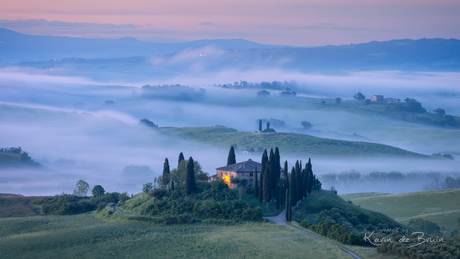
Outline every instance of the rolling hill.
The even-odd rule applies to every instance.
[[[352,194],[340,195],[344,199],[349,199],[355,204],[367,209],[377,211],[385,214],[402,223],[408,223],[411,219],[420,218],[437,223],[439,226],[444,227],[449,231],[455,229],[458,225],[457,219],[460,218],[460,205],[457,200],[460,194],[460,189],[449,189],[451,190],[427,191],[396,194],[383,194],[379,195],[375,193]]]
[[[223,127],[188,127],[186,128],[155,128],[156,131],[174,139],[181,139],[215,146],[225,148],[235,144],[241,148],[254,148],[254,150],[278,147],[286,154],[308,157],[349,157],[353,156],[368,157],[379,157],[379,156],[403,158],[430,158],[428,156],[381,144],[357,141],[349,141],[323,138],[297,133],[278,132],[270,133],[246,132],[239,132],[234,129]]]

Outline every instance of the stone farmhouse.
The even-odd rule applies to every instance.
[[[235,188],[230,183],[230,176],[237,177],[246,177],[248,180],[248,185],[251,186],[254,184],[255,179],[254,175],[257,168],[257,177],[260,181],[260,173],[262,168],[261,163],[256,162],[251,159],[242,162],[222,167],[216,168],[217,174],[209,177],[211,181],[215,180],[219,178],[224,180],[227,185],[231,188]]]

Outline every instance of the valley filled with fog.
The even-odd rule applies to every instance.
[[[164,160],[167,156],[174,169],[179,152],[183,152],[186,158],[192,156],[210,176],[215,174],[215,168],[225,165],[229,147],[195,139],[175,137],[158,130],[164,127],[210,127],[218,125],[244,132],[257,132],[259,119],[272,120],[272,127],[278,132],[291,132],[327,138],[385,144],[429,156],[436,153],[452,155],[456,159],[460,159],[460,134],[458,129],[422,125],[353,107],[360,104],[352,96],[360,91],[368,97],[378,94],[398,99],[413,98],[420,102],[427,111],[441,108],[451,115],[460,116],[458,83],[460,74],[455,72],[425,72],[369,71],[338,73],[303,73],[279,70],[231,71],[195,75],[190,73],[181,76],[158,80],[154,79],[128,82],[112,80],[102,81],[80,76],[56,76],[42,70],[20,67],[11,67],[0,70],[0,119],[1,147],[20,147],[43,166],[39,168],[4,168],[0,178],[2,192],[30,195],[52,195],[64,192],[71,193],[77,180],[83,179],[91,185],[101,184],[108,191],[139,193],[143,185],[161,174]],[[334,156],[311,154],[296,156],[294,150],[281,150],[281,161],[288,160],[291,167],[296,159],[306,161],[311,157],[314,171],[319,177],[324,174],[355,170],[364,175],[377,171],[381,172],[422,173],[436,172],[453,176],[460,172],[458,160],[429,158],[421,159],[374,156],[362,157],[345,154]],[[380,185],[370,182],[363,182],[355,186],[335,184],[340,193],[374,191],[396,193],[421,190],[424,182],[409,179],[404,183]],[[237,162],[251,158],[259,162],[261,155],[260,148],[275,148],[270,146],[254,146],[239,144],[237,150]],[[154,128],[138,123],[144,117],[160,127]],[[308,121],[314,126],[309,130],[302,128],[301,121]],[[297,96],[284,96],[287,87],[296,92]],[[256,94],[263,89],[271,93],[262,98]],[[334,101],[338,96],[343,100],[340,105]],[[254,153],[243,152],[254,148]]]

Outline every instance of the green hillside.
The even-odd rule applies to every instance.
[[[429,156],[416,153],[386,145],[359,141],[349,141],[332,139],[316,137],[304,134],[281,132],[268,133],[250,132],[239,132],[234,129],[223,127],[188,127],[186,128],[156,128],[155,130],[169,137],[182,139],[224,148],[228,148],[230,145],[237,144],[239,149],[252,148],[257,151],[260,148],[269,148],[277,146],[286,154],[290,154],[298,156],[336,157],[341,156],[345,157],[350,156],[370,157],[375,156],[380,156],[404,158],[428,158]]]
[[[460,197],[460,189],[452,189],[448,190],[430,191],[415,192],[399,194],[386,194],[378,196],[372,194],[367,197],[363,194],[359,196],[356,194],[342,195],[342,198],[349,199],[355,204],[367,209],[377,211],[387,215],[402,223],[408,223],[411,219],[420,218],[436,223],[441,227],[445,227],[447,231],[453,230],[458,226],[457,219],[460,218],[460,205],[458,197]]]
[[[39,208],[34,207],[30,206],[30,202],[34,200],[43,197],[34,196],[30,196],[26,197],[12,194],[0,194],[0,218],[11,217],[35,216],[39,214]]]

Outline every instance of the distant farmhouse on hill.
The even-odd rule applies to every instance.
[[[260,181],[260,174],[262,167],[261,163],[256,162],[251,159],[242,162],[222,167],[216,168],[217,174],[209,177],[211,181],[218,179],[223,179],[230,188],[234,188],[230,182],[231,177],[246,177],[248,180],[248,185],[251,186],[254,184],[255,179],[254,175],[257,168],[257,177]]]

